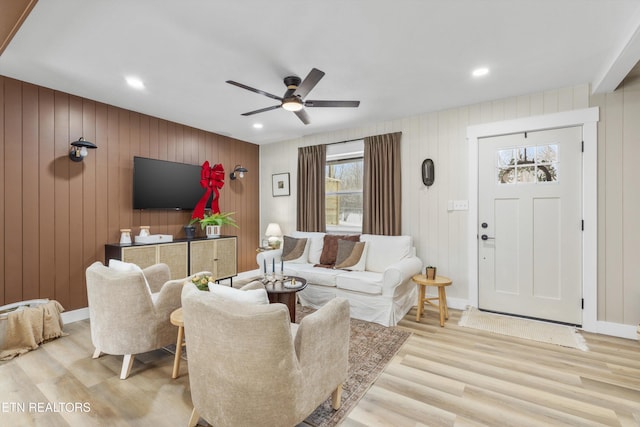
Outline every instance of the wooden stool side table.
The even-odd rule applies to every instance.
[[[413,275],[412,280],[417,284],[419,292],[416,317],[416,321],[419,322],[421,317],[424,312],[424,303],[428,303],[435,307],[439,307],[440,322],[440,326],[443,327],[446,319],[449,317],[447,304],[445,287],[452,284],[452,280],[443,276],[438,276],[434,279],[427,279],[425,274]],[[438,297],[425,297],[427,286],[436,286],[438,289]],[[438,300],[438,305],[434,304],[431,300]]]
[[[171,313],[170,318],[170,323],[178,327],[178,332],[176,345],[176,349],[173,368],[172,375],[173,379],[177,378],[180,366],[180,362],[182,351],[182,347],[184,344],[184,327],[183,312],[182,308],[178,308]]]

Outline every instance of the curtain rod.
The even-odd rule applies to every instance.
[[[341,141],[325,144],[326,145],[333,145],[345,143],[357,141],[362,140],[363,140],[367,137],[361,137],[363,138],[358,138],[354,139]]]

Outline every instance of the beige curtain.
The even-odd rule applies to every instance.
[[[325,211],[325,179],[326,149],[325,145],[310,146],[298,148],[297,204],[297,230],[301,231],[316,232],[324,232],[326,228]]]
[[[390,235],[401,235],[401,200],[400,145],[401,133],[388,134],[369,137],[364,138],[364,171],[363,194],[363,233],[367,234]]]

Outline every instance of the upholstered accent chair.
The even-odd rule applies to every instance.
[[[144,269],[138,269],[134,271],[120,271],[105,266],[100,262],[95,262],[86,269],[87,292],[90,317],[91,336],[95,351],[92,358],[98,358],[102,352],[113,355],[124,355],[120,379],[126,379],[129,375],[136,354],[155,350],[176,342],[177,328],[169,322],[170,313],[181,306],[181,292],[186,279],[170,280],[170,270],[166,264],[157,264]]]
[[[336,298],[314,313],[306,316],[299,325],[291,324],[287,307],[282,304],[257,305],[223,299],[210,293],[198,291],[194,285],[186,284],[182,294],[183,311],[189,358],[188,365],[192,400],[194,407],[188,426],[195,426],[200,417],[216,427],[260,425],[291,427],[301,422],[331,395],[334,409],[339,409],[341,386],[347,376],[350,327],[349,304],[345,299]]]

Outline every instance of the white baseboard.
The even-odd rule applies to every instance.
[[[601,321],[596,321],[596,331],[588,331],[606,335],[630,339],[640,339],[640,333],[637,326]]]
[[[78,309],[66,312],[61,313],[61,316],[63,323],[72,323],[77,321],[84,320],[89,318],[89,307]]]

